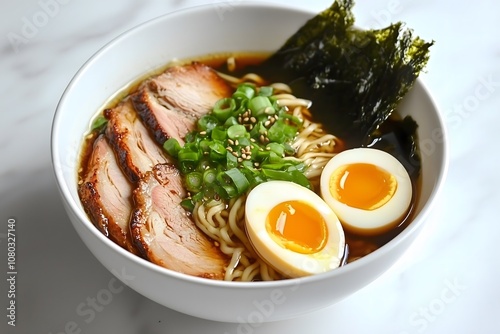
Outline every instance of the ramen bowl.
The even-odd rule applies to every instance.
[[[400,108],[401,115],[411,115],[419,125],[418,134],[422,152],[421,189],[412,222],[396,237],[373,253],[337,269],[324,273],[306,277],[266,282],[228,282],[190,276],[169,270],[147,261],[125,250],[107,238],[92,224],[83,208],[78,195],[77,182],[78,156],[91,119],[111,97],[130,83],[175,59],[183,59],[224,52],[270,52],[276,50],[304,23],[317,13],[281,5],[239,2],[223,13],[214,6],[202,6],[171,13],[149,21],[119,36],[100,50],[83,65],[64,92],[56,111],[53,123],[51,142],[53,166],[60,194],[71,223],[92,254],[112,273],[126,285],[148,298],[168,308],[200,318],[228,322],[263,322],[280,320],[298,316],[336,303],[364,287],[388,270],[405,253],[426,223],[426,217],[433,205],[446,173],[447,157],[445,130],[437,108],[430,95],[419,79],[405,98]]]

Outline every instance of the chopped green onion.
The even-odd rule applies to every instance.
[[[258,96],[264,96],[269,97],[273,95],[273,87],[269,86],[263,86],[259,88]]]
[[[296,126],[300,126],[302,123],[302,122],[298,117],[287,113],[283,111],[280,113],[280,117],[284,118],[282,119],[287,119],[294,123]]]
[[[243,125],[237,124],[230,126],[227,130],[227,134],[229,138],[233,139],[237,139],[241,137],[244,137],[247,132],[245,126]]]
[[[226,199],[227,198],[233,198],[237,196],[238,194],[238,193],[235,187],[230,185],[223,185],[222,188],[225,192]]]
[[[186,174],[195,170],[196,170],[196,162],[190,161],[183,161],[179,160],[179,170],[180,170],[182,174]]]
[[[251,142],[249,138],[248,137],[240,136],[242,137],[237,137],[238,141],[238,144],[241,146],[247,146],[251,145]],[[245,131],[245,135],[247,134]]]
[[[227,128],[231,126],[232,125],[239,124],[237,118],[233,116],[230,117],[225,121],[224,126],[225,127]]]
[[[263,161],[269,158],[271,152],[269,151],[263,150],[265,151],[258,151],[257,156],[257,157],[259,161]]]
[[[195,203],[201,201],[203,199],[204,195],[202,192],[199,192],[197,193],[191,197],[191,198],[194,204]]]
[[[208,169],[213,168],[213,162],[205,157],[203,157],[199,162],[197,168],[198,171],[203,172],[207,170]]]
[[[238,165],[237,157],[232,154],[232,153],[228,151],[226,155],[227,169],[236,168]]]
[[[255,175],[253,179],[253,183],[252,186],[255,187],[257,185],[266,181],[265,177],[264,177],[261,172],[261,174],[259,174]]]
[[[205,185],[209,185],[215,182],[217,174],[216,170],[214,169],[208,169],[204,171],[203,176],[203,182]]]
[[[198,121],[198,129],[201,131],[205,131],[209,132],[214,128],[217,126],[218,122],[217,118],[209,114],[202,116]]]
[[[283,145],[285,152],[286,155],[293,155],[295,154],[295,150],[289,143],[285,142],[284,141]]]
[[[183,199],[180,204],[184,209],[190,212],[192,212],[193,211],[195,206],[192,198],[185,198],[187,199]]]
[[[180,151],[181,147],[177,139],[173,138],[170,138],[166,140],[163,145],[164,150],[171,156],[175,158],[177,158],[178,152]]]
[[[282,162],[280,163],[266,163],[262,165],[262,169],[283,170],[284,170],[284,168],[288,166],[286,163]]]
[[[289,166],[287,170],[292,171],[292,170],[296,170],[302,173],[304,173],[306,171],[307,167],[303,162],[302,162]]]
[[[283,157],[280,155],[279,155],[272,151],[271,150],[268,159],[268,160],[271,164],[282,163],[283,161]]]
[[[262,121],[256,124],[250,132],[250,136],[253,138],[257,138],[262,134],[264,134],[267,130]]]
[[[297,160],[285,158],[296,153],[291,144],[300,125],[300,120],[288,112],[287,108],[278,106],[276,99],[271,95],[275,92],[271,86],[257,87],[249,82],[238,85],[232,97],[218,100],[210,113],[200,118],[197,123],[197,130],[186,134],[184,147],[180,147],[179,142],[172,139],[165,142],[164,147],[167,153],[177,158],[179,169],[184,177],[184,183],[192,196],[181,203],[188,210],[194,208],[195,203],[207,199],[221,199],[228,200],[242,194],[260,183],[273,179],[286,180],[310,187],[309,181],[303,174],[306,166]],[[272,123],[268,120],[273,116]]]
[[[236,90],[233,94],[233,98],[238,99],[251,99],[255,94],[255,88],[254,86],[250,84],[245,83],[239,85]]]
[[[252,161],[248,161],[246,160],[241,163],[241,165],[242,167],[251,172],[254,174],[257,173],[256,169],[255,169],[253,164]]]
[[[183,147],[187,147],[191,144],[193,144],[192,142],[197,140],[198,136],[198,135],[196,131],[191,131],[193,132],[188,132],[185,138],[185,146]]]
[[[263,174],[270,179],[277,180],[281,180],[293,182],[308,188],[310,189],[311,185],[309,181],[306,176],[302,173],[296,170],[291,172],[287,171],[283,171],[270,169],[262,169]]]
[[[108,121],[103,115],[100,115],[94,119],[91,126],[91,131],[93,131],[99,129],[105,125],[106,125]]]
[[[291,172],[292,178],[292,182],[296,183],[305,187],[309,189],[312,189],[312,186],[308,178],[301,172],[297,170],[295,170]]]
[[[218,120],[223,122],[224,121],[231,116],[232,112],[236,109],[236,103],[233,99],[229,98],[222,98],[216,102],[213,108],[213,113]]]
[[[238,194],[241,194],[245,192],[248,188],[250,184],[245,176],[240,170],[236,168],[232,168],[232,169],[226,171],[225,174],[230,177],[234,184],[237,190]]]
[[[198,152],[190,151],[185,151],[181,150],[178,154],[178,159],[184,161],[196,162],[199,160],[199,156],[200,157]]]
[[[271,141],[281,143],[285,142],[285,141],[293,139],[297,134],[297,127],[286,124],[285,123],[281,121],[277,121],[269,128],[268,133],[268,137]]]
[[[210,146],[211,151],[210,152],[210,158],[214,160],[220,160],[224,158],[225,158],[227,151],[225,147],[219,142],[213,142]]]
[[[211,137],[213,140],[220,141],[224,141],[227,137],[227,131],[222,127],[218,126],[214,128],[213,129],[211,133]]]
[[[262,96],[257,96],[251,99],[250,99],[248,103],[248,107],[251,111],[252,115],[256,117],[260,115],[264,114],[267,108],[273,108],[271,102],[268,97]]]
[[[204,140],[200,140],[198,144],[198,147],[201,152],[210,152],[210,146],[212,142],[211,140],[205,139]]]
[[[266,145],[266,149],[268,148],[273,152],[274,152],[279,156],[283,156],[285,152],[285,149],[283,145],[275,142],[272,142]]]
[[[262,171],[264,175],[270,179],[277,180],[292,181],[292,176],[289,172],[285,171],[263,168]]]
[[[185,181],[186,189],[191,192],[198,192],[201,190],[203,178],[202,174],[198,172],[192,172],[188,174],[187,173]]]

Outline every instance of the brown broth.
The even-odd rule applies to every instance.
[[[120,91],[108,101],[98,114],[102,114],[105,109],[114,107],[125,97],[134,92],[145,79],[163,72],[170,66],[186,64],[195,61],[203,63],[223,73],[238,77],[251,72],[258,74],[268,82],[284,82],[290,85],[294,95],[314,101],[311,110],[313,120],[322,124],[331,133],[335,134],[335,113],[323,111],[330,110],[323,99],[317,97],[315,93],[300,82],[289,83],[287,78],[277,77],[272,69],[260,65],[269,54],[265,53],[224,53],[172,62],[156,70],[146,74]],[[370,253],[384,245],[395,237],[411,223],[414,215],[414,208],[418,200],[421,184],[421,179],[419,173],[410,173],[412,181],[413,193],[410,209],[404,219],[394,228],[387,232],[374,236],[358,235],[345,230],[346,242],[349,248],[349,257],[347,262],[351,262]],[[98,137],[98,132],[87,133],[80,157],[80,161],[78,173],[78,182],[81,182],[92,148],[94,140]],[[361,138],[354,138],[342,137],[343,147],[346,149],[360,146]],[[230,57],[234,57],[236,66],[235,70],[229,71],[226,60]],[[391,122],[387,122],[386,132],[392,131]],[[393,118],[398,119],[397,113]]]

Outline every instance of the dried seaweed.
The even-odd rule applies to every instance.
[[[334,131],[340,135],[358,139],[360,145],[368,145],[374,141],[374,135],[380,136],[380,127],[392,114],[404,96],[412,86],[429,59],[429,49],[434,42],[426,42],[418,37],[414,37],[411,29],[405,29],[404,24],[400,22],[392,24],[385,28],[374,30],[362,30],[354,26],[354,18],[352,11],[354,0],[337,0],[332,6],[308,21],[276,52],[266,61],[267,65],[279,70],[289,73],[289,81],[292,85],[305,86],[313,90],[314,97],[319,100],[321,106],[328,106],[341,116],[336,118]],[[415,137],[415,132],[406,135]]]

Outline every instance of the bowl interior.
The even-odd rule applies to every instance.
[[[54,119],[52,133],[52,159],[58,185],[73,222],[79,231],[86,230],[87,236],[105,247],[107,251],[124,255],[147,269],[152,266],[129,254],[107,239],[92,225],[84,211],[77,193],[77,164],[84,133],[88,130],[91,119],[111,97],[135,80],[175,59],[191,58],[215,53],[234,52],[267,52],[275,50],[315,13],[263,3],[253,4],[238,2],[223,10],[215,5],[203,6],[166,15],[150,21],[118,37],[99,51],[78,72],[64,93],[58,106]],[[421,196],[418,201],[414,222],[394,240],[382,248],[401,242],[421,224],[444,178],[447,158],[443,122],[432,99],[419,79],[400,107],[402,115],[412,115],[419,125],[418,131],[423,163]],[[226,318],[206,317],[212,319],[230,321],[237,318],[232,315]],[[368,259],[352,264],[354,269],[372,260]],[[156,271],[166,275],[172,274],[161,268]],[[228,286],[222,281],[211,285]],[[367,280],[360,280],[358,290]],[[378,251],[368,257],[377,258]],[[323,278],[307,278],[312,282]],[[331,272],[328,277],[338,275]],[[207,281],[199,278],[199,282]]]

